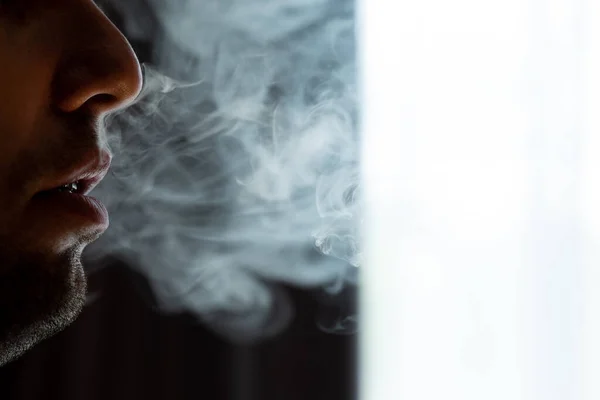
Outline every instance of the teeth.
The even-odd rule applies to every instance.
[[[70,183],[59,188],[57,190],[61,192],[66,192],[73,193],[77,191],[78,189],[78,183],[76,182],[72,182],[74,183]]]

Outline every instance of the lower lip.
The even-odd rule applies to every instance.
[[[75,217],[77,216],[82,217],[94,225],[101,227],[105,230],[109,224],[109,217],[108,212],[104,204],[97,199],[86,195],[65,192],[54,191],[50,192],[45,192],[37,194],[34,198],[39,203],[43,203],[48,213],[53,213],[60,214],[65,216],[69,215]]]

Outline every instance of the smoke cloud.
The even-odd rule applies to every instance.
[[[118,255],[147,276],[163,310],[192,312],[217,331],[235,341],[250,341],[279,333],[293,313],[281,283],[320,290],[324,308],[316,323],[328,332],[346,333],[355,330],[356,318],[350,305],[361,260],[360,242],[361,200],[359,181],[359,150],[355,50],[354,2],[347,0],[152,0],[108,3],[124,17],[125,30],[130,39],[153,41],[153,65],[144,65],[145,87],[135,105],[107,118],[108,139],[115,156],[112,171],[92,194],[105,202],[111,215],[111,228],[83,254],[86,259],[99,266],[107,255]]]

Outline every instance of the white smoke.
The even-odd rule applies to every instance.
[[[110,144],[115,154],[112,171],[93,194],[105,202],[111,215],[111,228],[83,256],[96,261],[110,254],[121,255],[148,277],[161,306],[167,310],[192,311],[218,331],[235,340],[249,340],[274,334],[283,328],[291,316],[291,308],[277,283],[324,289],[330,299],[356,283],[356,269],[361,263],[359,227],[361,219],[358,156],[356,75],[353,2],[348,0],[152,0],[111,3],[126,17],[126,32],[133,38],[155,41],[155,67],[145,67],[145,88],[135,106],[107,119]],[[342,310],[336,316],[329,313],[318,322],[324,330],[342,332],[355,326],[353,313]],[[140,10],[144,7],[152,12],[152,18]]]

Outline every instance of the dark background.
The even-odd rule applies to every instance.
[[[93,293],[101,289],[101,295],[86,308],[78,320],[64,331],[40,344],[21,358],[0,369],[0,399],[30,400],[37,399],[92,400],[101,399],[211,399],[258,400],[355,399],[356,336],[331,335],[318,330],[314,319],[319,304],[310,293],[289,288],[296,310],[294,321],[286,331],[274,338],[252,346],[235,346],[218,337],[187,315],[163,315],[153,310],[145,299],[145,279],[116,260],[113,265],[91,275],[90,288]]]
[[[66,400],[205,399],[260,400],[351,400],[356,398],[356,336],[332,335],[319,330],[315,320],[320,307],[313,292],[286,287],[295,308],[295,316],[290,326],[281,334],[254,345],[244,346],[233,345],[210,331],[189,315],[164,315],[152,307],[152,295],[146,279],[116,258],[108,266],[89,275],[89,290],[99,296],[87,306],[77,321],[59,334],[41,343],[22,357],[0,369],[0,400],[62,399]],[[135,41],[130,38],[141,62],[153,62],[153,43]],[[108,7],[107,13],[123,31],[122,18]]]

